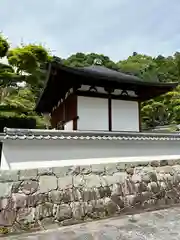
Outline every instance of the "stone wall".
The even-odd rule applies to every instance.
[[[46,169],[40,169],[13,171],[0,171],[0,233],[20,232],[32,230],[39,230],[77,223],[90,220],[101,219],[131,212],[141,211],[149,209],[156,209],[180,203],[180,160],[172,161],[164,160],[160,161],[133,163],[114,163],[85,166],[62,167]]]

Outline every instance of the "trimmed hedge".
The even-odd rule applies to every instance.
[[[0,132],[3,132],[3,130],[5,127],[12,128],[18,128],[31,129],[35,129],[36,127],[36,120],[34,118],[30,118],[14,117],[5,117],[0,116]]]

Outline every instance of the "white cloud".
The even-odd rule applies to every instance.
[[[14,46],[18,45],[22,40],[26,43],[33,42],[42,43],[50,48],[54,53],[61,57],[66,57],[73,53],[80,52],[95,52],[107,55],[114,60],[122,59],[136,51],[142,53],[153,55],[163,54],[168,55],[172,54],[176,51],[180,51],[180,13],[180,0],[175,0],[171,1],[167,0],[153,0],[149,1],[139,0],[68,0],[54,0],[50,1],[44,0],[13,0],[2,0],[0,11],[0,29],[7,36]]]

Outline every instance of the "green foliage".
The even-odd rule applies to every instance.
[[[108,57],[101,54],[89,53],[91,54],[77,53],[70,56],[70,57],[64,60],[61,61],[66,65],[73,67],[82,67],[89,66],[93,64],[95,59],[99,59],[101,60],[103,65],[109,68],[114,69],[118,69],[117,65]]]
[[[9,51],[7,56],[9,64],[17,68],[17,71],[18,73],[23,71],[27,73],[31,74],[40,67],[41,64],[47,62],[50,58],[46,49],[45,50],[42,46],[29,44],[29,45],[19,47],[12,49]]]
[[[6,56],[7,56],[8,64],[0,63],[0,117],[3,118],[4,117],[8,119],[11,118],[17,119],[18,118],[26,120],[24,121],[29,121],[28,118],[33,119],[37,122],[37,127],[44,128],[47,124],[43,117],[38,116],[34,111],[35,103],[39,94],[40,90],[44,84],[45,77],[46,73],[45,67],[46,63],[52,59],[49,53],[43,46],[34,44],[22,45],[19,47],[13,49],[9,49],[9,45],[5,38],[0,35],[0,58]],[[24,82],[24,87],[19,87],[19,82]],[[12,120],[8,120],[2,122],[5,124]],[[21,125],[22,120],[17,122]]]
[[[9,49],[9,47],[10,47],[8,42],[5,37],[1,34],[0,35],[0,58],[1,58],[5,57]]]

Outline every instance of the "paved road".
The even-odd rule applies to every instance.
[[[120,218],[116,218],[94,222],[65,227],[55,230],[28,235],[14,236],[3,238],[3,240],[131,240],[129,239],[136,240],[180,240],[180,208],[173,208],[164,210],[139,214],[132,216],[124,216]]]

